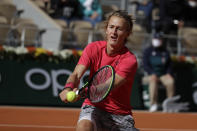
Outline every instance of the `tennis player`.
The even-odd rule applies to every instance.
[[[80,114],[76,130],[79,131],[138,131],[134,125],[134,120],[132,116],[132,109],[130,105],[130,97],[135,74],[137,69],[137,62],[136,58],[133,53],[131,53],[125,45],[128,37],[132,32],[133,24],[133,18],[125,11],[114,11],[106,20],[106,27],[105,25],[106,33],[106,41],[99,41],[93,42],[87,45],[74,70],[67,80],[64,90],[60,93],[60,97],[62,101],[67,102],[66,97],[66,93],[72,90],[76,91],[82,76],[87,69],[90,69],[90,77],[100,68],[106,65],[110,65],[114,67],[115,73],[115,78],[114,85],[110,93],[107,98],[102,101],[98,103],[91,103],[89,99],[85,99],[82,105]]]

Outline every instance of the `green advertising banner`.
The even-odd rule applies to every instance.
[[[12,61],[14,60],[10,61],[0,61],[0,73],[1,77],[0,86],[0,103],[3,104],[29,105],[62,105],[63,103],[59,100],[58,95],[59,93],[63,88],[67,78],[71,73],[73,70],[76,63],[71,62],[65,63],[58,63],[60,64],[41,62],[29,61],[27,60],[22,62]],[[73,107],[74,105],[78,103],[73,103]]]
[[[66,49],[59,51],[53,50],[55,51],[50,51],[42,48],[28,47],[15,47],[17,48],[6,46],[0,46],[0,105],[33,105],[40,106],[38,105],[45,106],[64,106],[65,104],[61,102],[58,96],[59,92],[63,89],[65,83],[68,77],[72,72],[80,56],[81,51],[71,50]],[[77,103],[67,104],[69,106],[78,106],[81,104],[81,100]],[[79,84],[83,84],[82,82]]]
[[[82,52],[80,51],[72,50],[50,51],[40,48],[29,47],[29,48],[20,47],[16,48],[10,47],[4,47],[0,45],[0,105],[28,105],[35,106],[61,106],[76,107],[80,107],[83,101],[84,100],[78,101],[80,102],[66,104],[61,101],[58,95],[63,88],[66,81],[68,77],[74,69]],[[197,59],[190,57],[172,57],[173,63],[174,74],[176,86],[176,95],[179,94],[181,95],[181,102],[190,102],[190,109],[193,111],[197,111],[197,65],[196,67]],[[143,72],[143,68],[139,67],[138,71],[137,71],[132,89],[131,102],[131,106],[135,109],[146,109],[144,105],[145,102],[144,97],[142,82]],[[90,71],[86,71],[82,79],[79,86],[82,86],[86,81]]]
[[[61,62],[57,64],[50,62],[43,61],[45,62],[39,61],[26,60],[21,62],[14,60],[5,60],[0,62],[0,73],[1,77],[0,84],[0,104],[11,105],[26,105],[49,106],[63,106],[80,107],[83,100],[79,101],[80,102],[66,104],[61,101],[58,96],[59,92],[63,89],[65,83],[68,77],[73,71],[77,61]],[[138,86],[137,80],[134,85],[133,92],[136,92],[132,96],[132,102],[133,108],[142,108],[142,104],[140,98]],[[83,77],[81,81],[80,86],[84,84],[88,76],[89,72],[87,71]]]
[[[67,49],[61,50],[56,50],[50,51],[42,48],[28,47],[14,47],[4,46],[0,45],[0,105],[25,105],[30,106],[28,105],[37,106],[59,106],[80,107],[83,101],[83,100],[78,101],[80,102],[66,104],[61,101],[58,95],[63,88],[66,81],[68,77],[74,69],[81,55],[82,51],[72,50]],[[141,97],[139,88],[140,86],[139,77],[136,77],[133,88],[133,92],[131,98],[131,105],[135,108],[142,109],[143,105]],[[82,78],[79,86],[82,86],[86,81],[89,75],[89,71],[87,71]]]

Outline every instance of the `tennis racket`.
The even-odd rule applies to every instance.
[[[76,94],[83,97],[85,96],[86,97],[93,103],[95,103],[99,102],[103,100],[107,97],[111,90],[112,89],[115,77],[115,75],[113,67],[109,65],[108,65],[101,67],[92,77],[90,80],[91,81],[86,82],[80,89],[76,91]]]

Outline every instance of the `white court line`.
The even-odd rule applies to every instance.
[[[16,127],[21,128],[19,127],[29,128],[27,127],[34,128],[49,128],[64,129],[75,129],[75,126],[55,126],[41,125],[30,125],[16,124],[0,124],[0,127]],[[164,129],[156,128],[158,129],[154,128],[138,128],[143,131],[144,130],[159,131],[197,131],[194,129]]]
[[[71,128],[72,129],[76,127],[72,126],[55,126],[41,125],[31,125],[17,124],[0,124],[0,127],[25,127],[38,128],[61,128],[66,129]]]
[[[158,129],[154,128],[138,128],[143,131],[147,130],[156,131],[197,131],[196,129],[166,129],[156,128]]]
[[[59,110],[66,111],[64,110],[75,111],[80,111],[80,108],[75,107],[77,108],[69,107],[46,107],[42,106],[44,107],[40,106],[9,106],[5,105],[7,106],[1,105],[0,104],[0,108],[3,108],[1,109],[5,108],[9,108],[12,109],[10,108],[19,109],[27,109],[42,110]]]

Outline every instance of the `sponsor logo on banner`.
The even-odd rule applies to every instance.
[[[58,81],[58,77],[61,75],[65,75],[69,76],[72,72],[72,71],[66,69],[62,69],[54,70],[52,68],[51,72],[47,72],[47,71],[41,68],[34,68],[30,69],[26,72],[25,77],[25,81],[29,87],[35,90],[45,90],[51,87],[52,87],[52,95],[55,97],[57,97],[59,93],[59,90],[62,90],[64,87],[64,85],[61,85]],[[42,84],[38,84],[34,82],[33,82],[31,78],[34,77],[32,76],[37,74],[42,75],[45,79],[45,80]],[[89,71],[87,71],[83,76],[80,82],[79,88],[80,87],[84,84],[83,79],[85,76],[89,75]]]

